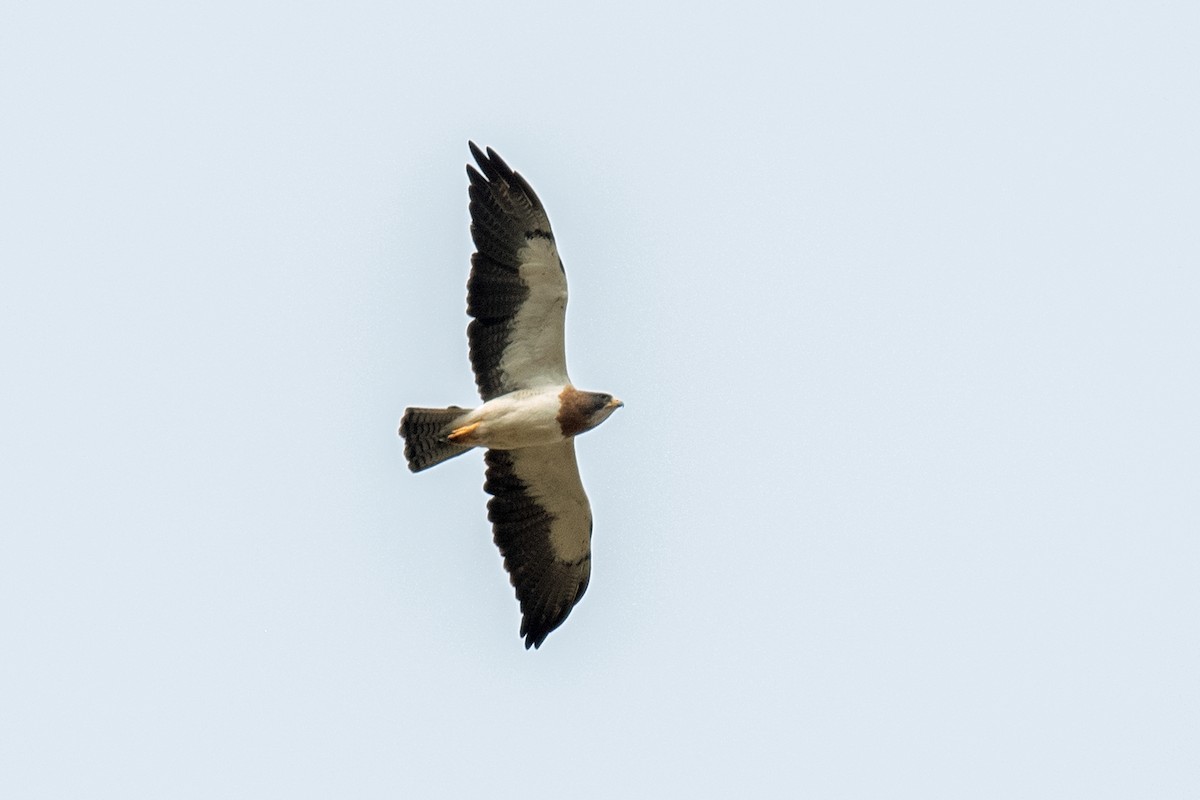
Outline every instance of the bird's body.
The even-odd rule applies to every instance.
[[[599,393],[581,392],[568,384],[562,387],[553,386],[519,390],[494,398],[468,413],[447,436],[450,441],[460,445],[469,445],[508,450],[559,443],[602,422],[609,414],[593,422],[589,403],[598,404],[598,410],[607,408],[608,413],[620,406],[610,396]]]
[[[590,576],[591,513],[575,460],[574,437],[603,423],[622,403],[606,393],[579,391],[570,382],[566,371],[564,330],[567,295],[565,275],[547,216],[531,187],[490,149],[485,153],[470,144],[481,173],[469,165],[472,235],[476,245],[468,287],[470,357],[483,403],[475,408],[406,408],[400,428],[409,467],[415,473],[478,447],[486,447],[488,515],[523,613],[521,632],[527,647],[536,647],[566,618],[587,587]]]
[[[471,412],[457,429],[459,439],[453,431],[449,438],[457,443],[507,450],[558,443],[566,439],[557,420],[560,408],[559,395],[565,390],[555,386],[514,391],[488,401]]]

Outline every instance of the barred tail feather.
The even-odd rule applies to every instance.
[[[449,441],[447,436],[455,427],[454,423],[469,413],[469,409],[453,406],[446,408],[406,408],[398,431],[405,441],[405,455],[411,472],[421,471],[473,449],[469,446],[458,445]]]

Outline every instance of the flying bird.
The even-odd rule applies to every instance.
[[[489,494],[488,519],[521,608],[524,646],[537,648],[566,619],[587,588],[590,576],[592,515],[576,462],[574,438],[604,422],[623,403],[609,394],[575,389],[567,374],[564,335],[567,283],[547,214],[527,180],[510,168],[490,147],[484,153],[473,142],[468,144],[479,169],[468,164],[471,234],[475,246],[467,288],[469,354],[482,404],[474,408],[406,408],[399,429],[410,471],[419,472],[477,447],[487,448],[485,490]]]

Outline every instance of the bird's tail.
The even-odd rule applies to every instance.
[[[405,441],[404,451],[410,471],[419,472],[468,451],[473,447],[455,444],[447,438],[449,433],[455,429],[455,422],[469,413],[470,409],[453,406],[446,408],[406,408],[398,431]]]

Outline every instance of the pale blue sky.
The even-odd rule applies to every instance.
[[[0,526],[0,796],[16,798],[638,797],[991,798],[1182,798],[1200,795],[1200,234],[1200,14],[1195,3],[915,3],[610,5],[581,12],[549,4],[5,3],[0,13],[0,361],[6,479]],[[394,429],[405,405],[474,402],[465,338],[468,138],[497,149],[540,193],[554,225],[571,284],[567,357],[577,385],[618,394],[627,406],[577,446],[595,517],[593,580],[584,601],[537,653],[522,648],[517,605],[490,537],[478,454],[410,476]]]

